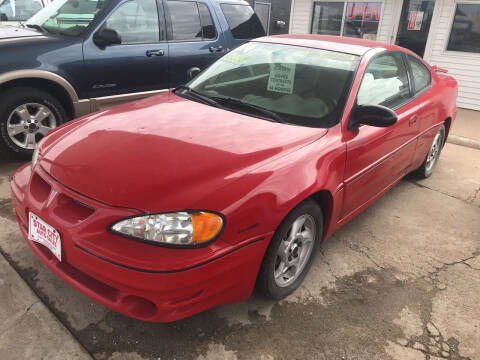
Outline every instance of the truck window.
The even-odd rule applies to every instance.
[[[0,19],[4,21],[23,21],[27,20],[36,13],[43,8],[43,3],[39,0],[0,0]]]
[[[226,18],[228,24],[235,39],[250,39],[265,36],[265,31],[258,17],[249,5],[231,4],[221,4],[221,8]]]

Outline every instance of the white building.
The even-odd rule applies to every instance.
[[[467,1],[455,0],[378,0],[373,2],[359,1],[354,2],[335,0],[326,1],[320,0],[293,0],[289,33],[314,33],[361,37],[391,43],[395,43],[410,49],[422,56],[430,63],[449,70],[449,74],[455,77],[459,84],[458,106],[469,109],[480,110],[480,0]]]

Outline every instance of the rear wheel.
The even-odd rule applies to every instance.
[[[65,110],[59,101],[48,93],[34,88],[24,87],[20,87],[5,91],[2,95],[2,100],[0,104],[0,150],[7,153],[8,155],[23,159],[30,159],[35,148],[40,140],[50,131],[67,121],[67,118]]]
[[[311,265],[314,255],[318,249],[319,244],[323,233],[323,215],[320,207],[313,200],[307,200],[296,207],[283,221],[275,233],[265,255],[260,271],[258,281],[258,287],[263,294],[270,298],[278,300],[283,299],[299,287],[306,275]]]
[[[445,138],[445,127],[446,126],[442,125],[435,136],[430,148],[424,161],[420,167],[415,171],[415,175],[421,178],[425,179],[431,176],[434,170],[439,158],[442,149],[444,144]]]

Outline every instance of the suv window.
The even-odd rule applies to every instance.
[[[258,17],[249,5],[229,4],[221,4],[221,8],[224,14],[228,24],[235,39],[250,39],[265,36],[265,31]]]
[[[357,96],[357,104],[362,105],[382,105],[390,108],[394,108],[403,103],[410,98],[410,93],[407,73],[401,53],[389,53],[387,54],[378,56],[371,61],[366,70]]]
[[[168,7],[170,14],[172,24],[173,40],[202,40],[202,30],[200,22],[200,18],[198,8],[196,2],[178,1],[168,1]]]
[[[172,25],[172,40],[183,41],[195,41],[215,39],[217,35],[215,26],[210,12],[206,4],[189,1],[184,1],[176,0],[167,2]]]
[[[207,5],[202,3],[198,3],[198,8],[200,15],[200,19],[202,28],[203,36],[204,39],[215,39],[217,35],[216,33],[216,29],[210,12]]]
[[[131,0],[119,6],[106,21],[105,26],[118,32],[122,40],[122,44],[149,43],[160,41],[158,13],[156,0]]]
[[[419,93],[431,85],[431,74],[427,67],[420,61],[414,57],[410,55],[408,55],[414,81],[415,93]]]

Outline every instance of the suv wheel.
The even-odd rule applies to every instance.
[[[24,87],[7,90],[1,96],[2,100],[0,103],[0,151],[4,151],[9,155],[15,156],[22,159],[30,159],[35,148],[40,140],[50,131],[67,121],[67,118],[65,110],[59,101],[48,93],[34,88]]]

